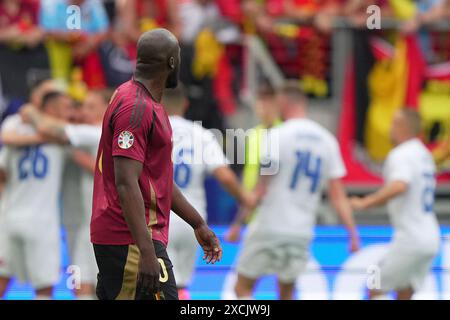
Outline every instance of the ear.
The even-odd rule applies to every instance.
[[[168,64],[170,69],[173,69],[171,70],[175,69],[175,59],[172,55],[169,59]]]

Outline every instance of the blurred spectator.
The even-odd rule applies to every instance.
[[[416,2],[416,9],[414,14],[404,23],[403,22],[402,31],[406,33],[413,33],[419,31],[420,27],[431,23],[436,21],[443,17],[444,14],[445,0],[420,0]]]
[[[36,3],[29,0],[0,0],[0,62],[0,93],[2,93],[5,104],[1,108],[15,108],[14,106],[22,104],[27,97],[29,84],[38,77],[40,73],[45,74],[48,68],[48,61],[46,55],[45,50],[41,44],[43,37],[43,33],[37,22],[37,8]]]
[[[48,45],[51,64],[54,77],[67,82],[69,79],[73,61],[83,70],[83,79],[90,88],[102,88],[106,85],[99,55],[97,50],[101,42],[106,38],[109,25],[108,17],[102,2],[99,0],[42,0],[40,16],[40,22],[47,34],[49,41]],[[68,29],[68,20],[74,17],[66,12],[69,5],[74,5],[80,7],[80,29]]]
[[[427,61],[432,62],[435,60],[434,54],[432,49],[431,38],[429,32],[423,28],[431,23],[435,22],[444,17],[445,11],[445,0],[420,0],[416,2],[416,9],[413,15],[402,24],[401,31],[406,34],[413,34],[418,32],[418,35],[423,55]]]
[[[319,1],[305,0],[286,0],[284,3],[284,10],[287,17],[302,21],[311,23],[313,25],[319,30],[323,32],[330,32],[332,28],[333,17],[339,13],[342,1],[336,0],[323,0]]]
[[[240,41],[240,33],[238,28],[225,19],[221,12],[221,8],[225,10],[235,18],[238,16],[235,11],[238,6],[228,6],[213,0],[177,0],[176,15],[175,19],[182,48],[182,61],[180,73],[181,79],[186,86],[189,94],[190,106],[185,117],[192,120],[201,120],[206,128],[224,128],[223,112],[231,112],[236,108],[232,91],[232,68],[226,54],[226,44]]]
[[[167,28],[176,34],[174,18],[177,14],[174,5],[176,0],[103,0],[106,6],[111,23],[111,28],[109,34],[109,39],[102,44],[100,52],[107,83],[111,87],[115,87],[129,80],[134,69],[136,54],[136,43],[141,34],[154,28],[161,27]]]
[[[21,48],[25,47],[34,48],[43,40],[43,33],[37,24],[37,16],[36,7],[30,2],[22,0],[0,0],[0,42],[8,45],[13,48]]]
[[[242,3],[242,8],[244,15],[244,28],[247,33],[254,33],[258,31],[263,33],[271,31],[273,26],[273,22],[269,14],[266,10],[264,3],[254,0],[244,0]]]
[[[176,9],[175,5],[177,0],[117,0],[116,3],[117,14],[119,18],[116,25],[124,37],[124,42],[136,43],[139,37],[144,32],[159,27],[164,27],[176,32],[173,28],[176,24],[174,18],[176,15]]]
[[[389,5],[388,0],[350,0],[345,2],[342,8],[342,15],[348,18],[354,27],[360,27],[366,28],[368,15],[367,12],[367,8],[372,5],[376,5],[380,7],[383,17],[387,17],[392,15],[391,9]]]
[[[206,26],[211,26],[221,18],[221,14],[215,0],[182,0],[178,2],[178,7],[180,23],[180,41],[187,44],[192,44],[202,29]]]

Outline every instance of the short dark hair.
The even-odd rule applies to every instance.
[[[419,112],[411,108],[407,107],[404,108],[400,110],[400,111],[402,115],[406,121],[408,126],[411,131],[411,133],[415,135],[416,136],[420,134],[422,130],[422,121]]]
[[[137,58],[135,71],[135,75],[144,79],[150,79],[162,71],[169,71],[168,64],[170,56],[176,59],[180,49],[178,41],[174,35],[169,30],[161,28],[157,28],[143,33],[138,40],[137,45]]]
[[[61,97],[66,96],[66,94],[60,91],[53,90],[53,91],[48,92],[43,96],[42,100],[41,109],[44,110],[48,105],[56,100]]]

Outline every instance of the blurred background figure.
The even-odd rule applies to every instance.
[[[7,152],[3,157],[2,169],[8,173],[4,193],[2,199],[2,228],[6,235],[4,241],[1,245],[3,249],[2,263],[0,273],[0,296],[3,296],[13,276],[30,283],[35,291],[37,299],[51,299],[54,287],[59,280],[61,267],[61,259],[59,205],[59,196],[64,159],[64,149],[57,145],[45,144],[36,144],[32,146],[16,148],[8,146],[1,152]],[[64,120],[71,103],[71,99],[62,93],[52,90],[43,97],[40,109],[49,116]],[[33,135],[35,131],[32,126],[19,120],[14,127],[5,130],[14,130],[23,135]]]
[[[410,300],[415,292],[420,288],[440,247],[440,234],[439,225],[433,211],[434,207],[434,194],[436,186],[435,173],[435,165],[430,153],[418,138],[421,130],[420,117],[418,113],[412,110],[404,109],[396,113],[392,124],[391,135],[395,147],[389,154],[383,171],[385,182],[384,186],[376,192],[361,198],[351,198],[351,204],[355,210],[364,210],[387,203],[389,215],[395,231],[389,250],[379,264],[380,276],[380,287],[370,289],[369,299],[380,299],[385,294],[392,290],[396,292],[398,300]]]
[[[48,60],[46,52],[43,46],[44,32],[39,25],[38,14],[38,1],[10,0],[2,0],[0,3],[0,59],[3,63],[0,64],[0,81],[2,90],[0,91],[3,98],[0,102],[1,111],[8,108],[17,111],[18,107],[24,102],[29,92],[29,87],[36,78],[41,78],[48,68]]]
[[[66,166],[64,180],[65,186],[63,194],[64,206],[64,223],[67,232],[68,246],[71,264],[80,268],[81,278],[79,285],[74,291],[79,300],[91,300],[96,298],[95,289],[98,271],[90,240],[90,221],[92,206],[93,177],[97,152],[97,147],[100,137],[103,115],[108,105],[111,95],[109,91],[89,91],[83,103],[78,109],[77,121],[65,126],[65,135],[58,137],[62,143],[70,142],[72,146],[70,164]],[[83,125],[93,127],[87,130],[97,130],[97,137],[86,138],[82,132]],[[92,143],[88,143],[89,139],[93,139]],[[78,173],[78,177],[73,176]],[[84,139],[87,141],[79,141]]]
[[[240,299],[251,299],[257,281],[264,276],[276,274],[279,300],[294,300],[295,282],[304,271],[308,262],[309,244],[313,236],[313,231],[316,220],[317,209],[323,189],[328,186],[329,198],[350,236],[350,249],[353,253],[359,249],[359,237],[353,219],[351,207],[341,180],[347,174],[342,160],[336,139],[321,126],[307,118],[307,101],[299,87],[298,82],[294,81],[286,84],[280,91],[278,102],[284,122],[266,134],[261,151],[261,173],[254,191],[260,202],[258,210],[249,227],[237,265],[238,278],[235,287],[236,296]],[[245,209],[241,221],[251,212]]]
[[[258,94],[255,106],[255,114],[261,123],[252,128],[251,134],[248,137],[245,146],[245,164],[242,173],[242,183],[244,188],[249,192],[253,192],[260,176],[260,163],[261,147],[266,131],[271,128],[276,127],[282,123],[278,104],[276,100],[276,92],[271,86],[266,84],[261,86],[258,90]],[[233,221],[233,222],[226,236],[226,240],[233,242],[239,242],[242,224],[250,222],[248,221]]]
[[[213,134],[202,128],[200,124],[184,119],[183,115],[187,107],[187,100],[181,87],[167,91],[163,99],[163,103],[168,113],[173,132],[173,143],[174,181],[188,200],[196,207],[206,220],[207,216],[205,191],[204,183],[207,175],[213,175],[223,187],[240,203],[246,207],[254,205],[254,197],[240,185],[238,178],[228,166],[228,161],[224,155],[221,147]],[[174,273],[177,280],[177,286],[179,290],[179,299],[184,300],[190,299],[188,288],[194,271],[197,254],[197,246],[195,237],[192,233],[188,224],[176,215],[172,213],[171,218],[168,252],[174,266]]]
[[[108,17],[104,7],[100,0],[43,0],[41,3],[40,16],[40,24],[46,34],[47,44],[53,77],[67,84],[72,79],[78,81],[83,80],[89,88],[104,88],[106,85],[100,58],[98,52],[99,45],[106,37],[109,25]],[[69,17],[67,13],[68,8],[70,5],[79,7],[79,11],[73,11],[73,18],[75,22],[69,22]],[[75,23],[77,18],[79,23]]]

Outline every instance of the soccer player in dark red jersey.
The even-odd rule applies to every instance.
[[[165,29],[156,29],[145,33],[140,37],[137,47],[138,58],[134,78],[120,86],[113,95],[103,121],[102,135],[98,151],[94,185],[93,213],[91,223],[91,237],[99,269],[97,291],[98,299],[178,299],[177,291],[171,263],[166,252],[168,237],[169,214],[171,209],[193,228],[198,241],[204,252],[204,257],[210,264],[221,260],[222,252],[220,242],[198,213],[185,199],[173,182],[171,127],[167,114],[160,102],[165,88],[177,87],[180,58],[180,47],[174,35]]]

